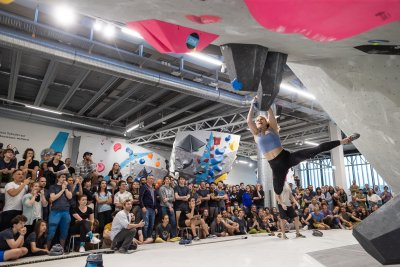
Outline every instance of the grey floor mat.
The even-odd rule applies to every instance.
[[[356,245],[351,245],[334,248],[323,250],[306,253],[325,266],[328,267],[353,267],[366,266],[371,267],[384,266],[367,253],[359,244],[354,244]],[[400,266],[400,265],[387,265],[390,266]]]

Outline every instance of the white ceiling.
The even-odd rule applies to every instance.
[[[340,41],[330,42],[314,42],[300,35],[294,34],[282,34],[269,31],[264,28],[255,21],[249,12],[243,0],[151,0],[147,1],[137,0],[69,0],[68,4],[83,14],[101,18],[106,20],[124,23],[131,21],[149,19],[157,19],[216,34],[220,36],[213,44],[218,45],[229,43],[242,43],[263,45],[274,51],[286,53],[289,55],[288,61],[296,61],[323,58],[332,58],[367,55],[353,48],[355,46],[366,44],[368,40],[377,39],[389,40],[393,44],[400,41],[400,21],[377,28],[354,37]],[[222,17],[222,21],[215,24],[202,25],[192,22],[184,17],[189,14],[200,15],[213,15]],[[61,0],[36,0],[37,3],[56,4],[66,2]]]

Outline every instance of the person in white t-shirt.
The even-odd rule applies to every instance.
[[[130,199],[129,200],[133,201],[133,199],[132,194],[128,191],[127,190],[127,185],[126,181],[119,181],[118,186],[119,184],[119,191],[115,194],[114,199],[115,209],[116,211],[124,209],[123,208],[123,204],[126,200]]]
[[[299,232],[299,227],[300,223],[299,218],[295,211],[295,210],[292,205],[292,202],[298,206],[299,208],[299,205],[297,201],[293,195],[289,185],[286,181],[283,187],[283,190],[280,196],[281,197],[275,197],[278,202],[278,206],[280,217],[279,219],[282,233],[281,235],[282,239],[288,239],[286,235],[285,234],[285,224],[289,219],[294,221],[296,232],[296,238],[304,238],[306,237]]]
[[[31,180],[30,178],[24,179],[24,174],[22,170],[15,170],[12,174],[13,181],[6,184],[5,187],[5,202],[2,214],[1,224],[0,231],[1,231],[9,227],[11,219],[18,215],[22,215],[22,199],[28,190],[28,184],[30,184]]]
[[[125,200],[122,205],[124,210],[119,211],[114,218],[112,223],[112,227],[110,233],[110,238],[112,241],[111,250],[117,250],[121,253],[127,253],[128,250],[135,249],[137,248],[137,244],[133,240],[136,233],[136,228],[144,227],[144,223],[142,219],[138,224],[134,224],[134,219],[132,216],[133,214],[129,212],[132,208],[132,200]]]

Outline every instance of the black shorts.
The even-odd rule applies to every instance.
[[[280,214],[280,218],[285,220],[292,219],[293,219],[298,216],[297,215],[293,207],[291,206],[287,206],[287,210],[284,210],[280,204],[278,204],[279,214]]]

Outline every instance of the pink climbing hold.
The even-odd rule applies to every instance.
[[[400,20],[400,0],[379,0],[373,1],[351,0],[344,1],[340,0],[301,0],[244,0],[252,16],[266,29],[280,33],[295,33],[304,35],[305,37],[314,41],[327,42],[345,39],[362,33],[377,27]]]

